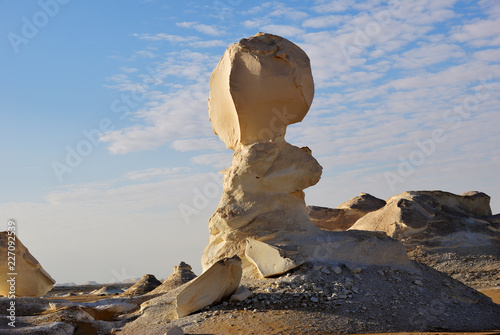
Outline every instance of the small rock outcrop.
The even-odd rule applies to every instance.
[[[237,290],[230,298],[230,301],[242,302],[251,297],[253,294],[247,287],[242,285]]]
[[[0,232],[0,295],[7,296],[14,295],[17,297],[41,297],[51,290],[55,281],[43,268],[34,256],[29,251],[19,239],[16,235],[9,231]]]
[[[459,195],[441,191],[409,191],[389,198],[386,205],[382,208],[366,215],[357,221],[350,229],[373,231],[382,231],[391,237],[400,240],[411,236],[426,235],[434,239],[438,236],[449,236],[454,233],[468,232],[472,234],[477,231],[484,231],[490,224],[485,218],[492,216],[489,204],[490,197],[480,192],[469,192]]]
[[[202,274],[187,285],[178,295],[176,299],[176,311],[178,319],[183,317],[214,303],[230,298],[236,291],[240,283],[242,274],[241,261],[236,255],[235,257],[219,261],[213,265]]]
[[[95,295],[99,295],[101,296],[106,295],[110,295],[123,293],[123,290],[115,286],[111,285],[107,285],[99,289],[93,290],[95,291],[90,292],[90,294]]]
[[[163,283],[158,280],[157,280],[155,276],[151,274],[145,274],[143,277],[132,286],[124,292],[123,293],[122,295],[131,296],[143,295],[153,290],[162,284]]]
[[[308,206],[307,209],[308,216],[313,224],[322,229],[330,231],[343,231],[349,228],[359,219],[368,213],[379,209],[385,206],[386,202],[383,200],[366,193],[361,193],[360,195],[355,197],[335,208],[331,208],[315,206]]]
[[[369,213],[357,221],[350,229],[377,231],[383,231],[390,237],[401,240],[405,246],[411,258],[419,261],[456,278],[471,286],[479,288],[491,287],[492,283],[500,283],[500,276],[498,272],[500,265],[500,236],[498,232],[498,220],[493,216],[489,205],[490,197],[482,192],[471,191],[458,195],[441,191],[409,191],[392,197],[387,200],[387,205],[376,211]]]
[[[182,261],[181,261],[178,266],[174,266],[174,272],[167,278],[157,287],[153,290],[148,293],[151,294],[156,294],[168,292],[192,280],[198,276],[192,271],[192,267],[188,264]]]

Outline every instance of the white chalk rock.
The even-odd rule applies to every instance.
[[[40,297],[50,291],[55,283],[55,280],[44,270],[40,264],[29,251],[14,234],[10,235],[8,231],[0,232],[0,295],[9,296],[11,292],[15,291],[15,296]],[[15,277],[15,281],[7,281]],[[14,272],[17,275],[9,275]]]
[[[230,300],[231,301],[241,302],[247,299],[253,295],[253,293],[246,287],[242,285],[237,290],[231,297]]]
[[[271,140],[279,136],[284,135],[287,125],[301,121],[309,110],[314,94],[314,86],[309,59],[305,52],[292,42],[275,35],[259,33],[254,36],[240,41],[229,46],[212,74],[210,79],[209,116],[215,133],[224,141],[228,148],[235,149],[241,144],[246,145],[256,142]]]
[[[214,264],[206,271],[198,277],[190,282],[186,288],[176,297],[176,312],[178,318],[186,316],[207,306],[221,301],[228,298],[235,293],[239,285],[241,279],[242,273],[241,261],[239,257],[235,257],[222,260]]]
[[[262,275],[264,277],[269,277],[285,273],[303,264],[304,260],[300,253],[283,249],[266,243],[251,239],[248,239],[246,247],[245,254],[248,260],[253,263]]]

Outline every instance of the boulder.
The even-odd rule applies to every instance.
[[[16,235],[9,231],[0,232],[0,295],[7,296],[13,295],[17,296],[34,297],[41,297],[51,290],[56,281],[43,269],[40,264],[19,239]],[[16,290],[11,290],[11,282],[12,286]],[[7,282],[12,279],[15,281]]]
[[[383,200],[366,193],[362,193],[358,196],[353,198],[334,209],[325,207],[311,206],[307,206],[307,212],[310,219],[313,224],[322,229],[330,231],[343,231],[349,228],[359,219],[368,213],[380,209],[387,203]]]
[[[382,231],[391,237],[402,241],[406,248],[410,257],[449,275],[473,287],[480,288],[487,288],[499,280],[498,271],[500,264],[500,237],[498,233],[498,216],[492,215],[489,203],[490,197],[483,193],[474,191],[458,195],[441,191],[410,191],[394,196],[387,200],[387,205],[376,211],[369,213],[357,221],[350,229],[356,229],[370,231]]]
[[[178,318],[186,316],[207,306],[221,301],[228,298],[235,293],[240,283],[242,272],[241,261],[238,256],[219,261],[213,265],[198,277],[190,282],[176,297],[176,312]]]
[[[151,294],[155,294],[164,293],[172,290],[192,280],[198,276],[192,271],[192,267],[188,264],[182,261],[181,261],[178,266],[174,266],[174,272],[157,287],[153,290],[148,293]]]
[[[245,254],[248,260],[254,264],[264,278],[285,273],[303,264],[304,260],[301,254],[296,251],[292,251],[255,240],[249,239],[246,246]]]
[[[123,293],[122,295],[133,296],[142,295],[147,293],[153,290],[162,284],[163,283],[158,280],[157,280],[155,276],[151,274],[145,274],[143,277],[132,286],[124,292]]]
[[[246,145],[257,142],[266,141],[284,135],[287,125],[301,121],[306,114],[312,102],[314,91],[314,87],[309,58],[300,48],[290,41],[275,35],[259,33],[257,35],[230,45],[210,77],[209,115],[214,131],[224,142],[228,148],[235,149],[241,144]]]
[[[458,232],[467,231],[472,233],[476,231],[482,231],[490,225],[484,218],[492,215],[489,203],[490,197],[483,193],[477,192],[469,192],[459,195],[441,191],[409,191],[392,197],[387,200],[387,204],[382,208],[367,214],[356,222],[350,229],[357,230],[382,231],[392,238],[403,239],[418,234],[433,235],[428,237],[445,236]]]
[[[123,290],[115,286],[111,285],[106,285],[101,288],[90,292],[91,295],[111,295],[116,294],[123,293]]]
[[[231,296],[230,301],[233,301],[240,302],[244,301],[253,295],[253,293],[246,287],[242,285],[242,286],[239,287],[235,293]]]

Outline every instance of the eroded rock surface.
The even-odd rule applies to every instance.
[[[187,285],[178,295],[176,299],[176,313],[178,318],[186,316],[207,306],[221,301],[230,297],[235,293],[240,283],[242,274],[241,261],[236,255],[235,257],[222,260],[214,264],[202,274]]]
[[[345,262],[366,265],[379,264],[385,260],[395,267],[402,267],[410,271],[414,269],[400,244],[372,233],[360,233],[336,234],[321,230],[310,222],[306,207],[304,189],[316,184],[321,177],[322,167],[311,154],[311,150],[306,147],[299,148],[286,142],[284,137],[287,125],[301,120],[307,114],[313,98],[314,86],[308,57],[298,46],[278,36],[259,33],[228,48],[211,76],[210,85],[209,115],[215,132],[234,152],[232,165],[223,171],[223,193],[218,208],[209,221],[210,239],[202,257],[202,265],[205,270],[219,260],[237,255],[241,258],[245,276],[255,275],[255,269],[259,269],[262,276],[271,276],[291,270],[304,262],[325,263]],[[248,257],[247,251],[253,249],[260,254]],[[366,197],[349,206],[358,211],[356,206]],[[255,241],[252,247],[247,241]]]
[[[343,231],[349,228],[359,219],[368,213],[379,209],[385,206],[386,202],[383,200],[366,193],[362,193],[358,196],[353,198],[348,201],[343,203],[336,208],[331,208],[315,206],[309,206],[307,207],[309,218],[313,224],[322,229],[330,231]]]
[[[128,295],[131,296],[143,295],[153,290],[162,284],[163,283],[158,280],[157,280],[155,276],[151,274],[145,274],[142,278],[127,290],[121,294],[126,296]]]
[[[292,251],[255,240],[249,239],[246,246],[245,254],[248,260],[254,264],[263,277],[267,277],[279,275],[287,272],[301,265],[305,262],[301,254],[297,251]]]
[[[272,140],[277,137],[284,136],[287,125],[301,121],[306,114],[312,102],[314,91],[314,85],[308,56],[294,43],[275,35],[260,33],[252,37],[230,45],[210,77],[209,117],[215,133],[223,140],[227,147],[235,150],[240,145],[247,145],[257,142]]]
[[[0,232],[0,295],[9,296],[11,286],[9,280],[15,277],[15,296],[40,297],[46,294],[54,285],[55,281],[43,268],[37,260],[22,243],[17,236],[13,234],[9,235],[8,231]],[[8,256],[13,256],[9,252],[15,252],[15,264],[8,263],[14,259],[8,260]],[[9,241],[13,247],[9,251]],[[9,275],[9,273],[17,273],[17,276]],[[13,265],[12,269],[9,267]]]
[[[198,276],[192,271],[192,267],[188,264],[182,261],[181,261],[178,266],[174,266],[174,272],[167,278],[157,287],[148,294],[156,294],[168,292],[192,280]]]
[[[482,192],[469,192],[459,195],[441,191],[410,191],[394,196],[387,200],[387,205],[376,211],[369,213],[357,221],[350,229],[356,229],[374,231],[383,231],[389,236],[400,240],[404,243],[411,257],[433,267],[475,287],[481,288],[485,285],[490,286],[494,283],[500,284],[500,276],[498,272],[500,265],[500,235],[497,228],[499,224],[491,214],[491,209],[489,205],[490,197]]]

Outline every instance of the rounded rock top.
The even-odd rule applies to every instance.
[[[311,106],[314,94],[314,85],[309,58],[305,52],[292,42],[279,36],[265,33],[259,33],[252,37],[244,39],[229,46],[210,77],[209,117],[214,131],[224,142],[228,148],[235,149],[242,145],[248,145],[256,142],[267,141],[284,136],[288,125],[302,121]]]

